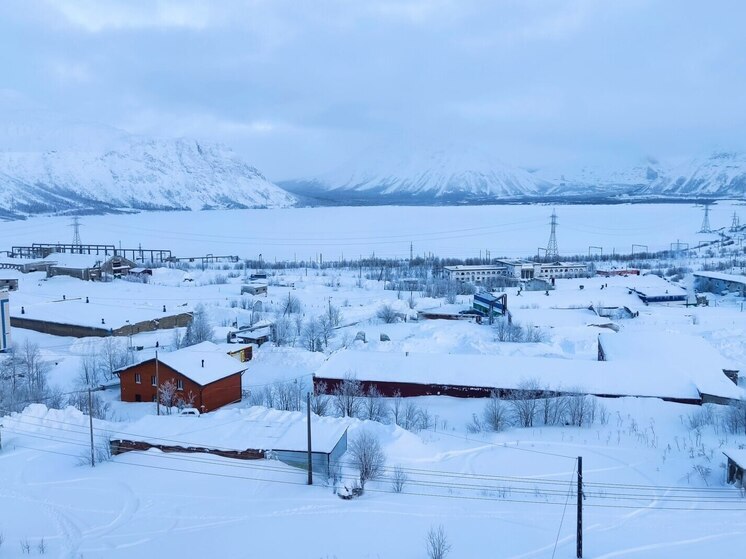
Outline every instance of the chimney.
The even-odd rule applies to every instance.
[[[204,358],[203,360],[202,358],[201,363],[202,368],[204,368]]]

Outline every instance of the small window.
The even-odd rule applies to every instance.
[[[183,390],[183,380],[179,379],[177,379],[177,390]]]
[[[137,384],[141,384],[141,374],[139,373],[135,373],[135,383]]]
[[[157,386],[157,382],[156,377],[157,376],[153,375],[151,377],[151,385],[153,386]]]

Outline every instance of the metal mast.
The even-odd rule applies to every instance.
[[[709,211],[710,207],[709,204],[704,204],[704,216],[701,228],[699,233],[712,233],[712,231],[709,220]]]
[[[555,209],[551,216],[551,231],[546,251],[546,257],[548,261],[557,260],[559,259],[558,248],[556,236],[557,217]]]

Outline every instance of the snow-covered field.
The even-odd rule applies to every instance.
[[[534,205],[500,205],[452,207],[352,207],[150,213],[129,215],[91,216],[82,219],[81,236],[84,243],[121,245],[126,248],[170,249],[176,256],[196,256],[208,254],[234,254],[255,259],[261,254],[266,262],[275,259],[317,260],[320,253],[324,260],[356,259],[360,256],[408,257],[412,242],[414,255],[433,253],[442,257],[475,258],[489,249],[491,256],[523,257],[537,254],[537,247],[547,247],[552,206]],[[588,254],[590,247],[602,247],[603,253],[631,254],[633,244],[647,246],[650,251],[669,249],[672,243],[685,242],[694,247],[699,241],[715,239],[715,235],[698,235],[703,215],[702,208],[691,204],[630,204],[626,205],[570,205],[556,207],[559,222],[557,237],[561,254]],[[69,217],[35,217],[22,222],[0,222],[0,237],[9,245],[29,245],[34,242],[51,243],[70,243],[73,237]],[[713,229],[730,227],[733,212],[743,211],[742,203],[723,201],[712,207],[710,221]],[[645,250],[637,246],[634,252]]]
[[[725,483],[724,450],[746,446],[746,434],[732,434],[706,414],[723,415],[723,406],[701,408],[646,398],[598,399],[607,412],[587,426],[511,427],[499,433],[470,431],[467,427],[484,409],[485,401],[431,396],[412,399],[432,419],[428,428],[414,433],[393,425],[349,419],[350,441],[366,430],[377,435],[387,456],[383,477],[368,483],[364,496],[346,502],[335,495],[333,484],[319,479],[309,488],[305,472],[274,460],[242,461],[201,454],[131,452],[89,465],[88,417],[73,408],[59,410],[36,404],[13,416],[0,411],[0,558],[33,555],[70,558],[127,557],[269,557],[321,559],[426,557],[425,537],[431,527],[442,525],[452,548],[449,558],[496,557],[526,558],[575,557],[575,458],[584,457],[584,558],[698,558],[711,555],[737,557],[746,544],[746,499],[740,490]],[[280,380],[306,385],[331,352],[347,346],[375,359],[375,352],[481,354],[573,360],[596,360],[598,333],[612,331],[585,306],[598,303],[638,304],[638,318],[613,321],[620,330],[655,337],[657,332],[698,336],[746,371],[746,316],[736,295],[710,295],[710,307],[642,305],[626,289],[629,278],[600,278],[558,281],[556,292],[507,292],[516,320],[543,329],[546,341],[533,343],[499,342],[493,327],[460,321],[412,321],[383,324],[375,315],[384,302],[409,315],[408,293],[386,290],[376,271],[288,269],[280,280],[295,287],[271,286],[262,301],[264,317],[271,318],[290,294],[301,300],[303,321],[321,315],[332,304],[342,311],[341,325],[323,352],[269,344],[260,347],[243,378],[243,388],[255,393]],[[441,256],[478,256],[480,248],[496,255],[526,256],[547,243],[549,206],[487,206],[456,208],[341,208],[151,214],[84,218],[83,241],[171,249],[176,254],[237,254],[244,257],[310,258],[323,251],[325,261],[344,255],[408,256],[410,240],[416,253],[432,251]],[[242,271],[217,267],[205,270],[156,269],[151,284],[118,281],[98,284],[5,270],[2,276],[19,278],[20,291],[11,293],[11,314],[18,315],[23,304],[31,312],[75,298],[75,320],[93,324],[98,317],[135,318],[151,308],[205,305],[219,342],[232,322],[247,323],[252,312],[241,307]],[[665,249],[671,241],[697,242],[702,209],[687,205],[642,205],[638,206],[561,206],[558,236],[561,251],[587,253],[589,244],[628,253],[632,242]],[[49,383],[65,392],[76,390],[85,359],[101,345],[101,338],[73,339],[13,329],[13,341],[35,343],[50,366]],[[109,405],[106,419],[94,420],[94,440],[100,449],[114,432],[131,432],[135,421],[155,412],[153,403],[122,404],[116,388],[100,393]],[[0,225],[5,245],[69,240],[69,219],[36,218]],[[163,331],[133,335],[139,359],[151,355],[156,342],[167,351],[174,333]],[[713,227],[728,226],[736,204],[719,203],[711,213]],[[390,476],[398,465],[409,477],[401,493],[393,492]],[[416,309],[440,308],[445,302],[413,293]],[[226,409],[226,422],[250,403],[246,401]],[[343,478],[348,481],[355,475],[346,456]],[[469,296],[459,296],[456,308],[469,307]],[[362,331],[368,343],[353,340]],[[223,283],[214,280],[233,272]]]

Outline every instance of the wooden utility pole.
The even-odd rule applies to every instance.
[[[583,555],[582,508],[583,493],[582,484],[583,479],[582,462],[582,456],[579,456],[577,467],[578,472],[577,483],[577,532],[576,536],[577,552],[577,558],[582,559]]]
[[[88,388],[88,408],[89,422],[90,442],[91,462],[91,466],[95,467],[94,439],[93,435],[92,400],[92,394],[90,386]]]
[[[308,450],[307,454],[308,466],[308,479],[307,484],[312,486],[313,482],[312,461],[312,442],[311,419],[311,395],[309,391],[307,394],[307,438]]]

